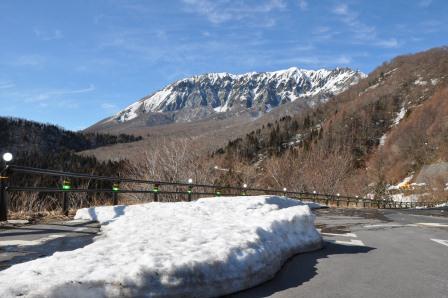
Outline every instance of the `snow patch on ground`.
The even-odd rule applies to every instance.
[[[402,181],[395,185],[389,186],[388,189],[389,190],[399,189],[405,186],[406,184],[407,186],[412,179],[413,177],[413,175],[411,175],[407,177],[402,180]]]
[[[387,76],[398,70],[398,68],[395,68],[385,73],[384,72],[384,76]]]
[[[384,145],[387,138],[387,133],[386,133],[382,135],[380,139],[380,144],[379,142],[380,146],[383,146]]]
[[[399,124],[402,119],[403,119],[406,114],[407,110],[405,107],[402,107],[399,113],[397,113],[397,115],[393,122],[392,126],[395,126]],[[379,145],[382,146],[385,144],[387,137],[387,132],[381,136],[380,140]]]
[[[391,195],[391,199],[395,202],[404,202],[402,203],[409,202],[417,202],[421,196],[416,194],[413,194],[405,196],[403,193],[397,193],[399,194],[395,194]]]
[[[431,79],[431,83],[433,86],[437,85],[437,84],[439,81],[439,79],[437,78],[433,79]]]
[[[398,125],[400,122],[404,117],[406,115],[407,109],[403,106],[400,111],[397,115],[393,122],[393,125]]]
[[[364,90],[364,93],[370,90],[376,89],[379,85],[379,83],[377,83],[369,87]]]
[[[226,112],[230,109],[229,108],[227,104],[227,101],[224,106],[220,106],[213,108],[214,111],[218,113],[221,113]]]
[[[123,111],[117,114],[116,117],[118,117],[118,121],[121,122],[123,122],[131,120],[137,117],[138,115],[138,109],[142,106],[142,102],[140,101],[129,106]]]
[[[423,78],[419,77],[414,83],[415,85],[419,85],[423,86],[427,85],[428,82],[421,79]]]
[[[108,206],[78,210],[75,219],[96,219],[102,224],[101,233],[92,244],[73,251],[58,252],[51,256],[16,265],[0,272],[0,297],[22,296],[29,297],[145,297],[206,297],[223,295],[254,286],[273,277],[287,259],[297,253],[321,248],[321,237],[314,225],[314,217],[308,206],[299,201],[277,196],[255,196],[251,197],[205,198],[194,202],[162,203],[151,203],[127,206]]]

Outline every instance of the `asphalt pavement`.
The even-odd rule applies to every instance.
[[[42,257],[48,256],[58,251],[65,251],[77,249],[93,242],[93,239],[98,233],[100,226],[97,222],[72,220],[70,221],[57,222],[49,224],[27,225],[18,226],[8,225],[4,225],[0,227],[0,271],[13,265]]]
[[[324,241],[324,248],[318,251],[299,255],[289,260],[273,279],[254,288],[228,296],[233,298],[252,297],[361,297],[365,298],[376,297],[448,297],[448,221],[448,210],[411,210],[335,209],[331,208],[317,211],[316,225],[321,231]]]

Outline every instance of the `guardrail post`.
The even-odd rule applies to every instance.
[[[192,187],[190,184],[188,187],[188,192],[187,190],[188,196],[188,202],[191,202],[192,200]]]
[[[6,187],[7,187],[5,181],[6,177],[0,177],[0,221],[7,221],[8,213],[8,199]]]
[[[158,196],[159,188],[159,184],[155,184],[153,190],[154,198],[154,202],[158,202]]]
[[[113,192],[113,205],[118,205],[118,199],[117,192]]]
[[[68,201],[68,195],[67,191],[71,189],[71,183],[68,179],[64,179],[62,186],[63,194],[63,202],[62,211],[63,215],[68,216],[68,208],[69,210]]]
[[[68,193],[67,192],[63,192],[63,207],[62,209],[63,215],[68,216],[68,195],[67,197]]]
[[[113,205],[118,205],[118,198],[119,184],[117,183],[113,183],[112,188],[113,194],[112,192],[113,196]]]

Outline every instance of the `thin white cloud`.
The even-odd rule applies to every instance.
[[[252,5],[244,1],[216,0],[183,0],[187,7],[187,11],[196,13],[205,16],[211,23],[218,24],[230,21],[251,20],[258,20],[259,15],[268,14],[273,11],[283,9],[286,7],[286,3],[282,0],[269,0],[259,1]],[[272,17],[268,19],[272,24],[273,20]],[[259,25],[264,24],[264,22],[260,22]]]
[[[15,84],[13,82],[9,81],[0,81],[0,89],[7,89],[15,87]]]
[[[61,100],[57,102],[58,107],[68,109],[75,109],[79,107],[79,103],[76,101],[68,99],[64,99],[66,100]]]
[[[394,38],[390,38],[392,39],[379,40],[375,42],[375,45],[386,48],[397,48],[399,45],[398,41]]]
[[[118,108],[118,106],[117,105],[113,103],[106,102],[101,104],[101,108],[108,111],[113,110],[117,110]]]
[[[336,5],[333,10],[334,13],[337,14],[346,16],[349,15],[348,6],[346,3],[340,3]]]
[[[320,26],[316,27],[313,31],[313,33],[318,34],[326,33],[330,31],[331,29],[330,27],[326,26]]]
[[[63,34],[61,30],[57,29],[51,30],[43,30],[38,28],[34,28],[33,32],[38,39],[44,41],[48,41],[61,39],[63,38]]]
[[[79,89],[60,89],[38,90],[31,90],[33,89],[25,90],[16,88],[10,89],[6,89],[0,93],[0,101],[5,100],[10,100],[8,106],[16,109],[24,104],[28,107],[39,109],[68,109],[72,110],[80,107],[80,104],[83,100],[80,94],[91,92],[95,90],[94,85],[89,85],[88,87]]]
[[[20,56],[13,61],[12,62],[11,64],[18,66],[40,66],[44,64],[45,64],[46,60],[43,56],[32,54],[30,55],[24,55]]]
[[[312,31],[313,37],[313,41],[327,41],[334,38],[335,37],[341,33],[339,31],[331,30],[333,29],[327,26],[319,26],[313,29]]]
[[[333,8],[333,13],[341,17],[339,19],[349,27],[351,31],[355,33],[355,37],[359,39],[369,39],[376,34],[376,29],[374,26],[370,26],[362,22],[359,18],[359,14],[353,10],[349,9],[348,5],[344,3],[340,3]]]
[[[300,10],[305,11],[308,9],[308,2],[305,0],[296,0],[298,1],[298,5],[300,9]]]
[[[391,38],[387,39],[379,37],[377,31],[376,27],[367,24],[363,22],[359,16],[359,13],[350,8],[347,3],[340,3],[333,7],[332,11],[335,15],[339,16],[339,20],[346,25],[353,34],[351,37],[351,42],[355,44],[366,44],[366,43],[385,48],[396,48],[400,46],[400,44],[396,38]]]
[[[48,100],[51,100],[55,98],[58,98],[69,95],[86,93],[94,91],[95,89],[94,85],[89,85],[89,87],[80,89],[59,89],[51,90],[43,92],[39,92],[37,93],[25,95],[21,96],[25,98],[25,102],[44,102]]]
[[[291,65],[303,65],[303,64],[322,67],[324,65],[334,65],[332,66],[347,65],[352,62],[352,58],[346,55],[334,56],[311,55],[309,56],[304,56],[288,58],[278,59],[277,58],[276,63]]]
[[[420,0],[418,4],[420,7],[424,7],[424,8],[428,7],[432,4],[432,0],[421,0],[421,2]]]
[[[444,20],[424,20],[418,24],[419,29],[424,33],[427,34],[440,32],[442,30],[446,30],[447,26],[447,22]]]

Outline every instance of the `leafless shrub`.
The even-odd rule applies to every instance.
[[[327,152],[321,149],[311,151],[307,151],[301,150],[297,152],[290,151],[280,157],[274,157],[266,162],[266,171],[273,180],[278,188],[282,187],[286,187],[291,190],[298,191],[317,191],[321,193],[334,193],[345,190],[343,181],[349,177],[352,165],[350,156],[344,152]]]

